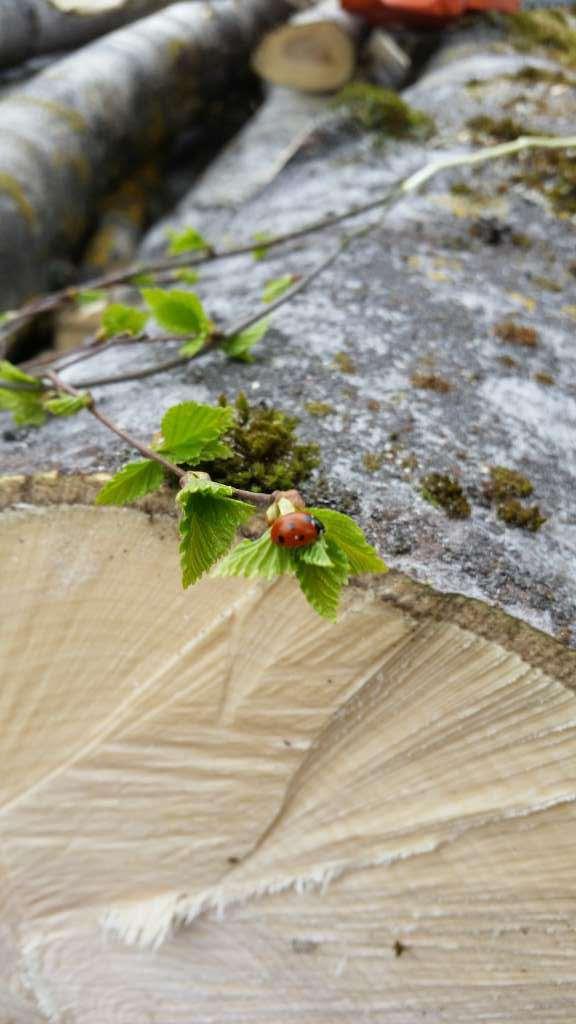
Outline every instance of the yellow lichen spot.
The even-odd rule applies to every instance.
[[[34,96],[16,94],[11,97],[11,103],[16,102],[30,106],[38,107],[62,119],[66,120],[71,128],[77,132],[85,132],[87,128],[86,120],[75,110],[57,102]]]
[[[517,292],[507,292],[507,297],[512,301],[524,307],[529,312],[533,312],[538,304],[535,299]]]
[[[427,270],[427,277],[432,281],[441,283],[449,281],[450,279],[449,275],[443,271],[431,270]]]
[[[499,197],[490,198],[484,197],[480,199],[463,195],[446,194],[431,197],[435,204],[447,209],[455,216],[462,219],[492,216],[501,218],[507,215],[509,208],[509,203],[505,198]]]
[[[420,256],[416,255],[410,255],[407,260],[407,266],[412,269],[417,270],[421,269],[421,260]]]
[[[32,206],[17,179],[10,175],[4,173],[0,173],[0,192],[6,192],[18,207],[22,215],[29,225],[33,226],[37,219],[36,214]]]
[[[576,320],[576,305],[566,305],[561,308],[561,312],[566,315],[575,320]]]

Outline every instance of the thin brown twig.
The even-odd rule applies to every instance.
[[[361,228],[344,238],[335,249],[290,289],[272,303],[266,308],[236,322],[226,332],[218,332],[210,337],[205,345],[192,356],[180,356],[153,366],[125,373],[83,381],[79,386],[90,388],[142,379],[182,366],[204,354],[213,347],[221,346],[295,297],[304,290],[329,266],[341,255],[352,241],[373,229],[377,224],[372,223]],[[387,202],[392,202],[392,195]]]
[[[172,463],[157,452],[142,444],[111,420],[99,410],[90,395],[90,403],[85,407],[101,424],[121,438],[130,446],[142,454],[145,458],[156,462],[173,475],[177,476],[181,481],[187,477],[187,471]],[[242,489],[232,488],[232,498],[258,506],[268,507],[274,499],[273,495],[261,492],[252,492]],[[55,371],[49,371],[46,375],[58,391],[68,394],[73,397],[84,397],[77,389],[63,381]]]
[[[385,193],[376,199],[349,209],[339,214],[331,214],[307,225],[271,237],[263,242],[253,241],[223,250],[210,249],[199,255],[184,254],[180,256],[164,257],[144,263],[133,264],[121,270],[71,286],[33,300],[14,312],[4,327],[10,332],[21,323],[44,312],[48,312],[74,301],[77,295],[89,290],[103,290],[122,284],[129,284],[132,279],[140,275],[188,268],[252,253],[258,247],[269,250],[318,232],[325,230],[385,205],[393,198],[402,194],[401,185],[394,185]]]
[[[97,408],[92,399],[86,407],[89,412],[106,427],[138,451],[147,459],[155,461],[162,465],[167,471],[181,479],[186,475],[184,470],[164,458],[157,452],[140,443],[111,420]],[[57,390],[75,397],[82,397],[80,392],[74,387],[65,382],[53,371],[49,371],[46,375],[51,381]]]

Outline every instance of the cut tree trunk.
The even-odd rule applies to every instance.
[[[424,1019],[451,1024],[573,1024],[575,997],[576,655],[555,639],[573,637],[576,402],[573,391],[574,225],[556,214],[539,190],[514,180],[525,164],[512,160],[438,176],[421,197],[405,199],[276,316],[252,364],[226,363],[217,351],[175,373],[92,389],[111,419],[148,441],[169,404],[244,391],[301,417],[301,434],[320,443],[324,466],[305,487],[308,500],[353,513],[394,571],[349,586],[338,625],[328,625],[310,612],[293,581],[206,580],[185,593],[180,590],[173,497],[168,491],[129,511],[90,507],[102,479],[131,455],[87,415],[5,435],[1,443],[2,630],[7,669],[0,695],[2,774],[0,824],[0,1016],[18,1024],[65,1020],[67,1024],[265,1022],[272,1024],[416,1024]],[[536,83],[528,100],[516,73],[530,64],[560,73],[553,63],[516,55],[501,38],[497,52],[479,41],[445,53],[406,97],[437,117],[432,143],[381,142],[332,121],[262,189],[237,141],[238,191],[209,193],[211,170],[171,224],[196,226],[217,245],[287,228],[380,195],[388,183],[436,156],[464,148],[472,116],[507,117],[506,105],[521,95],[526,126],[564,133],[574,120],[574,95],[553,80]],[[228,260],[205,267],[198,287],[210,312],[222,323],[256,307],[265,280],[315,265],[351,224],[269,252],[262,261]],[[500,464],[525,474],[548,521],[534,535],[504,524],[483,491],[491,468]],[[422,497],[421,479],[435,471],[460,481],[471,503],[471,517],[455,521]],[[69,382],[143,368],[141,346],[109,351],[66,372]],[[537,331],[533,347],[514,346],[493,332],[504,319]],[[243,135],[247,147],[269,136],[276,106],[263,109]],[[149,252],[164,239],[165,224],[150,240]],[[156,344],[145,359],[163,361]]]
[[[206,3],[180,3],[107,36],[52,66],[0,103],[0,217],[3,225],[0,246],[0,308],[10,308],[49,285],[52,260],[72,252],[84,233],[96,199],[108,190],[110,183],[164,143],[171,135],[200,114],[204,102],[231,84],[261,33],[287,16],[291,10],[288,0],[247,0],[240,6],[231,1],[212,7]]]
[[[337,0],[326,0],[311,10],[300,13],[292,18],[289,24],[276,29],[265,36],[253,55],[252,64],[257,73],[270,83],[307,92],[328,92],[338,90],[352,78],[356,66],[357,52],[360,40],[367,33],[363,20],[344,13]]]
[[[65,5],[46,0],[0,0],[0,67],[14,65],[40,54],[75,47],[169,5],[173,0],[122,0],[112,7],[95,12],[95,8],[82,12],[80,2],[73,11],[74,4]]]

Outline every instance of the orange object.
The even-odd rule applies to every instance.
[[[495,10],[507,13],[513,13],[519,10],[521,5],[519,0],[341,0],[342,7],[349,12],[365,18],[370,24],[403,27],[439,27],[456,20],[469,11]]]

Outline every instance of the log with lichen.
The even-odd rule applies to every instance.
[[[240,7],[231,1],[212,7],[206,3],[180,3],[111,34],[48,68],[8,96],[0,105],[0,217],[3,225],[0,246],[0,308],[9,308],[50,285],[52,262],[72,252],[85,232],[95,201],[126,171],[166,142],[170,135],[199,115],[206,100],[224,89],[242,69],[259,34],[287,16],[291,9],[288,0],[247,0]]]
[[[76,3],[65,4],[56,0],[0,0],[0,67],[15,65],[38,55],[75,47],[167,6],[173,0],[120,0],[112,6]]]
[[[422,196],[403,199],[290,304],[278,310],[253,363],[231,363],[216,352],[171,374],[93,389],[109,416],[144,441],[151,437],[166,406],[185,399],[216,401],[222,389],[300,416],[300,440],[319,443],[322,464],[300,483],[310,503],[327,503],[354,514],[393,569],[381,579],[353,581],[336,627],[313,617],[293,581],[205,580],[184,594],[179,588],[173,496],[170,490],[130,511],[91,507],[101,480],[129,454],[88,415],[20,431],[5,423],[2,455],[2,626],[9,667],[0,696],[2,735],[0,922],[0,1015],[21,1024],[66,1016],[71,1024],[245,1020],[414,1024],[418,1021],[572,1024],[576,982],[574,850],[575,654],[557,639],[574,642],[573,500],[576,493],[573,317],[576,304],[572,223],[557,206],[563,163],[550,163],[548,177],[534,186],[528,158],[438,175]],[[373,135],[374,93],[362,117],[356,92],[351,121],[326,109],[327,121],[262,190],[258,163],[240,153],[272,151],[276,96],[235,143],[237,178],[225,191],[216,165],[171,223],[193,225],[219,243],[286,229],[323,213],[374,198],[394,179],[441,153],[479,144],[469,121],[482,114],[495,132],[520,95],[525,127],[565,133],[574,117],[574,94],[559,88],[555,63],[464,37],[405,97],[435,119],[436,134],[422,142],[423,120],[407,111],[402,140],[383,136],[383,105]],[[280,249],[212,265],[203,270],[198,289],[218,323],[255,308],[267,280],[314,266],[347,225]],[[137,369],[166,355],[123,346],[66,372],[69,382]],[[164,244],[166,224],[150,240],[150,249]],[[526,74],[532,75],[532,99],[524,98]],[[302,97],[294,130],[302,137]]]

